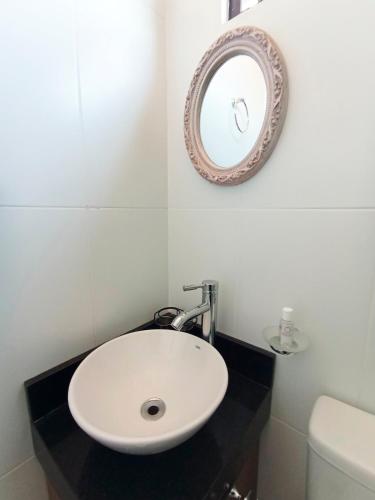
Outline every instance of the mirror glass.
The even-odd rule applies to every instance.
[[[258,63],[251,57],[247,55],[236,55],[225,62],[220,66],[211,79],[202,101],[200,117],[200,134],[203,146],[207,154],[217,167],[223,169],[230,168],[238,164],[248,155],[258,139],[267,112],[267,87],[263,72]]]

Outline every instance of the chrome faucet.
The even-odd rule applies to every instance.
[[[200,285],[189,285],[183,286],[183,291],[189,291],[198,289],[202,289],[202,304],[189,311],[184,311],[174,318],[173,322],[171,324],[173,328],[180,331],[186,322],[198,316],[202,315],[202,329],[203,339],[207,341],[212,345],[214,344],[214,340],[216,328],[217,308],[218,282],[213,280],[204,280]]]

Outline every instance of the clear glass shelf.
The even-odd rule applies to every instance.
[[[268,344],[272,349],[276,353],[284,356],[291,355],[304,351],[308,348],[309,344],[309,340],[306,334],[302,333],[297,329],[294,330],[293,340],[291,345],[286,347],[286,346],[280,344],[279,327],[274,325],[266,327],[263,331],[264,338]]]

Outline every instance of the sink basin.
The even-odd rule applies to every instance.
[[[68,396],[69,408],[77,424],[91,437],[106,446],[117,451],[133,454],[155,454],[174,447],[186,440],[198,431],[217,409],[225,394],[228,382],[228,373],[224,360],[215,348],[201,339],[186,333],[167,330],[148,330],[131,333],[105,343],[86,357],[76,370],[70,383]]]

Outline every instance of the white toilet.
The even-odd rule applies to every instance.
[[[317,400],[310,420],[307,489],[307,500],[375,500],[375,416],[323,395]]]

